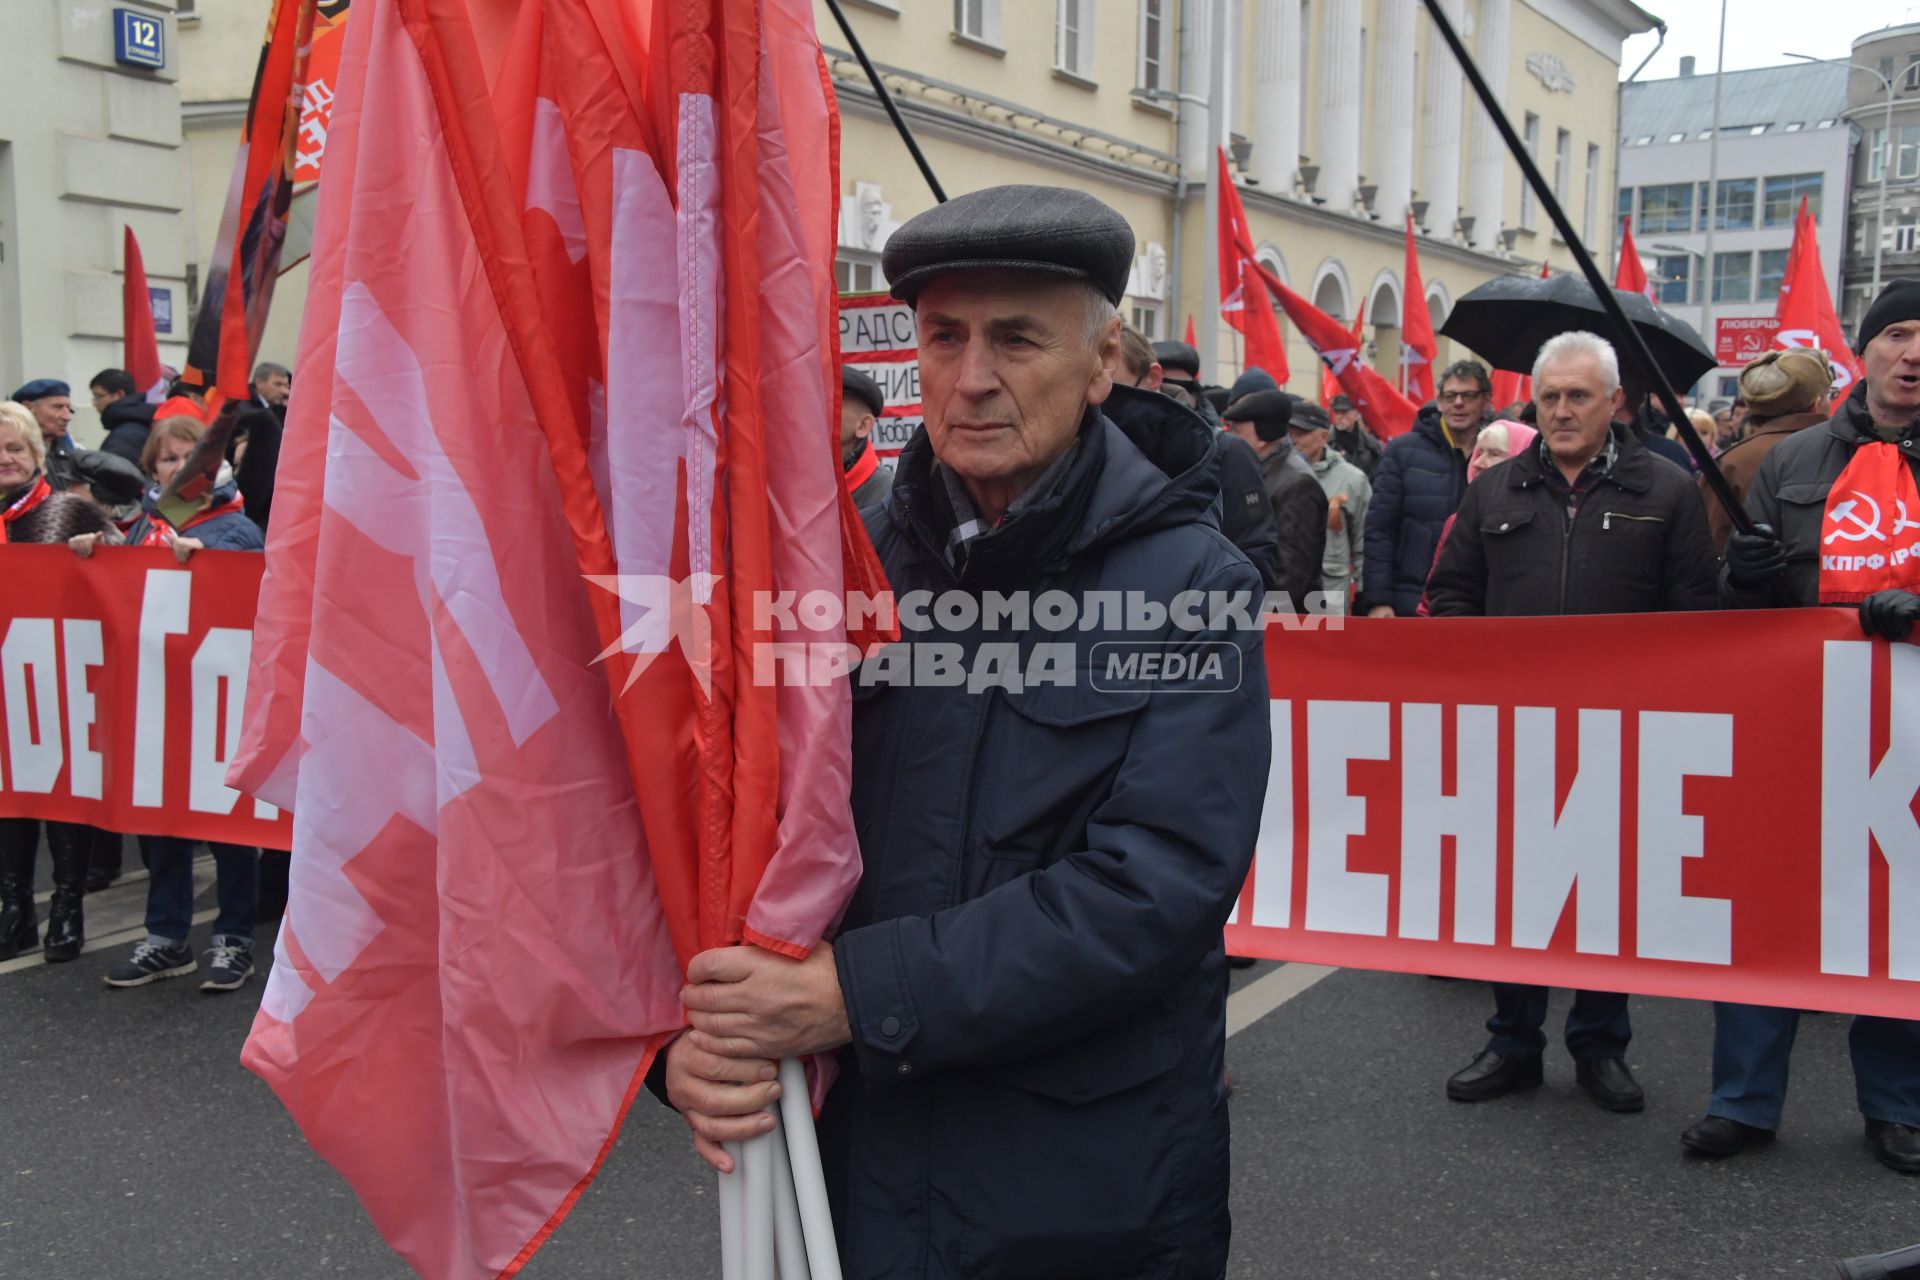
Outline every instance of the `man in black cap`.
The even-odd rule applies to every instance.
[[[1349,463],[1359,469],[1370,485],[1385,447],[1365,425],[1359,412],[1346,395],[1336,395],[1327,407],[1331,422],[1330,444]]]
[[[1275,589],[1285,595],[1293,613],[1306,612],[1309,594],[1320,592],[1329,507],[1327,496],[1305,460],[1291,446],[1288,426],[1299,401],[1279,390],[1262,390],[1244,396],[1228,407],[1225,422],[1228,429],[1256,453],[1265,495],[1270,504],[1278,540],[1279,584]]]
[[[891,485],[892,471],[880,465],[871,437],[878,417],[885,409],[884,396],[878,384],[866,373],[851,365],[843,364],[840,442],[844,484],[856,507],[862,509],[878,504],[886,495]]]
[[[46,449],[44,472],[51,487],[56,491],[63,491],[75,481],[74,457],[75,447],[68,431],[73,412],[69,384],[56,379],[35,379],[18,388],[11,398],[29,409],[40,428]]]
[[[664,1083],[711,1162],[730,1163],[714,1143],[760,1133],[773,1057],[837,1051],[839,1075],[820,1116],[821,1144],[846,1276],[945,1279],[976,1275],[1221,1277],[1227,1264],[1229,1150],[1223,1079],[1225,963],[1221,934],[1249,866],[1270,755],[1269,709],[1258,626],[1190,615],[1175,598],[1219,591],[1257,605],[1262,581],[1215,523],[1218,433],[1165,397],[1114,383],[1119,318],[1134,237],[1118,213],[1077,190],[1005,186],[951,199],[895,231],[882,260],[894,293],[915,307],[925,423],[904,448],[887,501],[865,517],[895,593],[934,593],[931,611],[900,610],[916,661],[930,635],[964,672],[1045,652],[1075,669],[1070,679],[901,681],[886,649],[855,670],[853,805],[864,872],[839,934],[802,962],[743,946],[695,956],[684,997],[693,1029],[668,1048]],[[1230,653],[1233,680],[1111,678],[1101,651],[1123,637],[1139,648]]]
[[[1862,630],[1897,642],[1911,639],[1920,608],[1920,280],[1896,279],[1870,304],[1855,346],[1865,373],[1828,420],[1786,435],[1764,456],[1747,497],[1746,510],[1758,527],[1753,534],[1731,533],[1726,545],[1724,579],[1728,601],[1736,607],[1857,606]],[[1698,1155],[1722,1158],[1773,1139],[1781,1116],[1799,1012],[1791,1009],[1721,1003],[1716,1005],[1713,1091],[1706,1118],[1682,1134],[1683,1145]],[[1920,1021],[1856,1016],[1849,1036],[1859,1104],[1869,1145],[1880,1162],[1901,1173],[1920,1173]],[[1913,922],[1896,911],[1894,928],[1912,929]]]

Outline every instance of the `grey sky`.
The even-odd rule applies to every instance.
[[[1727,0],[1726,70],[1778,65],[1788,60],[1781,55],[1787,50],[1823,58],[1845,58],[1855,37],[1884,26],[1920,21],[1920,0],[1829,0],[1824,4],[1810,4],[1805,0]],[[1668,35],[1664,46],[1641,74],[1642,80],[1677,76],[1682,54],[1696,57],[1698,75],[1714,71],[1721,7],[1720,0],[1638,0],[1642,8],[1667,21]],[[1630,73],[1656,46],[1657,32],[1629,38],[1623,50],[1622,77]]]

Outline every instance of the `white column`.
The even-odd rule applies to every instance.
[[[1302,147],[1302,122],[1300,118],[1300,83],[1303,72],[1303,51],[1300,46],[1300,0],[1257,0],[1252,167],[1262,189],[1282,194],[1292,193]]]
[[[1211,57],[1212,0],[1183,0],[1180,4],[1180,71],[1179,92],[1203,99],[1208,98]],[[1189,181],[1202,183],[1211,181],[1215,163],[1208,137],[1208,108],[1189,102],[1180,102],[1178,106],[1180,157]]]
[[[1467,212],[1474,218],[1471,242],[1483,251],[1496,247],[1504,211],[1504,179],[1512,160],[1489,113],[1476,99],[1471,107],[1473,123],[1469,147]],[[1481,0],[1474,52],[1475,59],[1496,100],[1504,107],[1507,92],[1511,14],[1511,0]]]
[[[1374,93],[1371,147],[1366,176],[1377,188],[1373,207],[1383,224],[1401,227],[1411,196],[1415,125],[1414,103],[1416,70],[1415,51],[1416,0],[1378,0],[1374,38]]]
[[[1437,237],[1452,239],[1460,203],[1462,124],[1464,79],[1457,61],[1423,9],[1422,20],[1428,26],[1426,81],[1419,192],[1428,205],[1425,225]],[[1457,32],[1463,23],[1463,0],[1441,0],[1441,7]]]
[[[1361,145],[1360,124],[1363,71],[1360,60],[1361,0],[1325,0],[1318,76],[1320,87],[1317,139],[1313,158],[1319,169],[1313,194],[1331,210],[1352,211],[1358,184]]]

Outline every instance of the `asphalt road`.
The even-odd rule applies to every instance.
[[[1514,1280],[1747,1280],[1764,1276],[1832,1279],[1834,1259],[1920,1242],[1920,1180],[1886,1172],[1869,1157],[1854,1108],[1842,1017],[1811,1016],[1803,1024],[1787,1121],[1777,1146],[1718,1166],[1684,1158],[1676,1136],[1704,1107],[1711,1010],[1685,1002],[1637,1000],[1634,1063],[1651,1099],[1643,1115],[1607,1115],[1573,1087],[1571,1063],[1555,1051],[1543,1090],[1474,1107],[1447,1102],[1442,1082],[1476,1050],[1491,998],[1481,985],[1341,970],[1297,993],[1233,1036],[1235,1278]],[[308,1150],[268,1090],[236,1063],[261,985],[230,996],[203,996],[189,979],[128,992],[105,989],[99,976],[131,943],[111,945],[67,966],[0,964],[0,1279],[149,1280],[156,1277],[397,1280],[410,1274],[373,1234],[346,1185]],[[524,1277],[711,1280],[719,1275],[713,1181],[692,1155],[678,1120],[643,1097],[600,1178]],[[89,899],[95,937],[137,928],[144,886],[136,881]],[[1235,978],[1240,990],[1277,970],[1265,964]]]

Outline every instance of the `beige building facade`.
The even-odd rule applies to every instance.
[[[72,430],[83,443],[98,440],[99,426],[87,403],[86,383],[96,372],[122,362],[123,227],[131,225],[140,244],[150,287],[163,299],[156,311],[171,324],[160,336],[163,358],[177,364],[183,358],[188,311],[189,211],[195,193],[187,175],[180,123],[178,28],[174,0],[0,0],[0,45],[9,51],[7,75],[0,77],[0,396],[28,380],[52,376],[74,386],[77,413]],[[115,38],[121,11],[129,13],[158,66],[135,66],[118,61]]]
[[[1370,363],[1391,378],[1398,370],[1404,279],[1404,216],[1415,219],[1427,306],[1436,325],[1463,292],[1496,275],[1574,265],[1418,0],[1228,0],[1227,106],[1219,123],[1262,260],[1294,289],[1346,323],[1366,304]],[[1189,316],[1204,326],[1205,186],[1215,172],[1205,99],[1212,37],[1210,0],[843,0],[843,5],[949,195],[1002,182],[1079,186],[1112,204],[1132,223],[1140,251],[1125,312],[1150,337],[1179,337]],[[1657,20],[1627,0],[1443,0],[1581,237],[1604,265],[1610,262],[1620,44]],[[838,92],[843,122],[840,269],[843,290],[884,288],[878,256],[891,229],[934,202],[821,0],[815,14]],[[1316,392],[1320,370],[1311,350],[1284,321],[1294,392]],[[1238,367],[1232,330],[1220,328],[1218,380],[1229,380]],[[1442,338],[1440,359],[1463,355]]]

